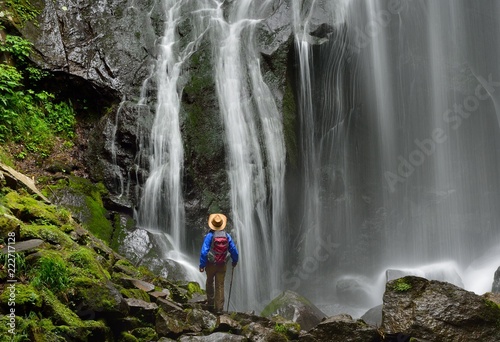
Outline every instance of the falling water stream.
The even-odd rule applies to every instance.
[[[181,95],[185,80],[183,66],[197,48],[200,39],[208,38],[212,44],[214,75],[225,139],[231,206],[230,223],[242,257],[236,273],[232,309],[259,309],[279,291],[287,288],[301,292],[317,303],[340,301],[335,295],[339,281],[349,279],[359,283],[374,299],[365,306],[379,303],[387,268],[454,282],[477,292],[486,292],[493,279],[486,279],[498,265],[500,240],[498,231],[500,194],[500,111],[500,50],[496,41],[500,26],[495,14],[500,12],[500,4],[492,0],[477,1],[373,0],[312,1],[306,5],[300,0],[290,0],[293,22],[298,84],[296,89],[299,151],[299,177],[287,178],[282,118],[270,89],[263,79],[257,45],[257,28],[272,1],[193,1],[167,0],[162,3],[165,25],[152,80],[156,85],[155,118],[147,145],[142,152],[149,159],[149,175],[143,189],[138,217],[139,226],[160,236],[167,257],[184,264],[194,279],[200,281],[196,260],[188,256],[182,189],[183,159],[183,139],[180,128]],[[188,16],[192,24],[192,42],[184,46],[179,45],[178,24]],[[329,33],[320,37],[312,31],[317,10],[329,17]],[[294,197],[284,195],[293,186]]]
[[[388,268],[455,283],[480,293],[490,290],[494,271],[498,266],[499,233],[497,225],[499,213],[495,208],[500,199],[498,149],[500,142],[499,128],[500,68],[496,43],[499,25],[493,14],[498,10],[498,2],[442,1],[371,1],[351,0],[346,3],[344,20],[323,46],[310,47],[303,35],[296,35],[301,68],[301,119],[303,163],[303,217],[314,233],[307,235],[303,258],[314,258],[316,241],[331,239],[331,252],[324,258],[316,258],[314,263],[302,264],[292,283],[319,303],[338,289],[339,281],[348,279],[354,290],[358,285],[376,298],[372,303],[380,302]],[[318,105],[316,100],[318,91],[328,100]]]

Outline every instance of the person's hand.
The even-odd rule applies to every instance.
[[[232,266],[234,269],[237,265],[238,264],[233,262],[232,265]]]
[[[199,270],[200,272],[204,272],[205,270],[205,268],[200,267]]]

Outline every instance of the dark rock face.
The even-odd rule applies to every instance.
[[[145,1],[129,6],[128,1],[116,0],[112,1],[99,1],[91,3],[81,2],[41,1],[43,9],[38,19],[39,26],[28,25],[22,32],[25,37],[34,43],[36,53],[33,58],[44,69],[63,73],[72,78],[80,78],[90,83],[95,88],[110,94],[130,94],[132,89],[139,86],[148,73],[148,66],[145,62],[150,56],[154,48],[155,34],[148,25],[150,19],[148,14],[154,6],[154,1]]]
[[[314,305],[307,300],[307,299],[292,291],[287,290],[274,299],[263,311],[262,315],[266,317],[277,315],[300,324],[301,329],[306,331],[317,325],[326,315]]]
[[[500,266],[496,271],[494,275],[494,279],[492,287],[492,292],[496,293],[500,293]]]
[[[313,329],[309,331],[307,335],[302,336],[300,340],[309,341],[345,341],[362,342],[379,341],[380,336],[374,326],[370,326],[361,320],[354,321],[352,317],[346,314],[342,314],[327,318],[319,324]]]
[[[492,301],[448,283],[427,280],[423,278],[408,276],[387,283],[383,301],[383,317],[382,328],[389,333],[404,332],[414,337],[432,341],[500,341],[500,329],[498,329],[498,323],[500,319],[500,307]]]
[[[88,130],[88,149],[84,159],[92,178],[103,182],[110,191],[112,210],[129,213],[137,206],[142,186],[148,176],[148,156],[139,154],[148,148],[146,140],[153,121],[155,106],[156,81],[151,77],[157,55],[157,45],[165,22],[163,5],[160,1],[148,0],[132,4],[124,0],[99,1],[95,3],[50,1],[38,0],[37,7],[42,9],[37,26],[27,25],[22,31],[23,36],[34,44],[33,61],[43,69],[51,71],[58,81],[52,84],[72,97],[92,98],[101,117]],[[213,76],[212,53],[213,46],[204,37],[186,65],[182,83],[183,91],[181,117],[181,129],[185,145],[184,176],[186,227],[206,227],[205,213],[216,210],[230,211],[229,190],[225,164],[225,149]],[[263,57],[262,72],[276,99],[278,107],[282,107],[288,69],[288,55],[293,48],[290,3],[277,0],[267,7],[266,18],[258,26],[258,44]],[[185,46],[191,36],[192,22],[185,16],[179,26],[180,45]],[[148,78],[147,101],[139,104],[143,84]],[[256,6],[261,7],[265,1],[256,1]],[[225,8],[233,5],[227,2]]]

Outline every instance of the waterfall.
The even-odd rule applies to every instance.
[[[162,246],[163,257],[174,261],[183,267],[191,279],[197,280],[202,284],[202,278],[197,269],[196,260],[189,257],[186,248],[188,244],[185,235],[185,215],[182,185],[184,155],[180,124],[181,97],[183,86],[183,67],[197,48],[197,44],[207,30],[202,17],[195,15],[193,20],[192,41],[185,46],[181,46],[178,31],[179,24],[188,17],[192,17],[194,13],[184,11],[185,2],[181,0],[168,0],[162,2],[161,7],[164,17],[165,24],[163,34],[158,43],[158,55],[152,79],[156,86],[155,113],[150,135],[147,146],[138,154],[145,155],[149,162],[149,173],[142,192],[137,218],[138,226],[155,235],[157,244]],[[149,102],[144,97],[150,84],[146,81],[143,86],[142,95],[138,105],[145,106]]]
[[[154,105],[154,121],[148,141],[141,150],[141,159],[147,158],[149,174],[143,188],[138,217],[139,225],[158,235],[166,255],[196,272],[198,247],[193,251],[186,234],[183,191],[182,91],[187,79],[185,66],[203,38],[211,45],[215,87],[223,131],[230,200],[229,227],[241,253],[241,264],[236,268],[231,309],[259,309],[283,289],[297,290],[317,303],[335,303],[344,299],[335,295],[339,281],[359,282],[375,299],[366,306],[380,301],[386,270],[392,268],[413,274],[440,275],[476,291],[484,291],[486,280],[474,281],[473,267],[494,265],[499,244],[497,203],[500,199],[499,160],[500,126],[498,50],[493,43],[500,27],[492,13],[499,13],[496,1],[348,0],[307,2],[291,0],[296,66],[297,127],[299,147],[297,171],[286,175],[285,150],[282,114],[262,72],[262,60],[257,46],[258,30],[273,1],[194,1],[169,0],[163,2],[164,33],[158,43],[157,62],[147,86],[156,90],[154,97],[140,100],[140,106]],[[188,18],[192,26],[190,42],[180,44],[179,25]]]
[[[300,270],[290,282],[301,291],[308,291],[311,279],[318,285],[311,293],[316,302],[324,301],[327,293],[335,293],[337,281],[348,275],[353,279],[366,279],[363,284],[381,300],[381,291],[370,287],[388,268],[422,270],[427,274],[444,274],[445,280],[452,281],[447,271],[454,264],[453,272],[461,278],[466,288],[485,291],[491,286],[494,255],[498,256],[499,236],[497,224],[499,214],[495,207],[500,195],[498,147],[500,143],[499,120],[500,73],[495,38],[500,26],[492,14],[498,12],[498,2],[401,0],[373,1],[352,0],[345,3],[344,20],[331,13],[333,31],[322,45],[307,43],[313,39],[309,21],[312,17],[295,1],[296,49],[300,63],[299,77],[302,89],[298,90],[302,162],[302,213],[295,214],[308,224],[308,232],[297,245],[304,250]],[[330,252],[318,258],[313,247],[330,238]],[[488,263],[489,277],[472,278],[473,269]],[[325,6],[321,1],[311,6]],[[328,298],[335,302],[341,298]]]
[[[147,158],[149,174],[143,188],[138,215],[138,225],[153,234],[165,253],[164,257],[174,260],[188,268],[190,275],[204,285],[204,279],[198,279],[192,270],[197,267],[198,248],[193,251],[188,248],[190,237],[186,236],[184,204],[182,187],[184,152],[181,128],[182,92],[185,82],[185,65],[198,47],[198,42],[206,36],[212,47],[215,82],[220,111],[220,119],[223,125],[227,158],[227,169],[230,188],[231,211],[227,214],[230,223],[228,228],[237,244],[241,255],[240,264],[235,272],[235,285],[231,302],[233,309],[261,309],[270,299],[270,289],[274,289],[273,294],[280,290],[279,278],[283,268],[284,259],[283,242],[286,238],[284,223],[284,195],[285,153],[282,118],[270,89],[264,81],[261,71],[260,58],[256,43],[256,29],[268,5],[265,0],[258,6],[249,0],[226,4],[222,1],[192,1],[170,0],[163,2],[164,32],[158,44],[158,54],[155,69],[150,80],[144,83],[141,99],[138,104],[145,107],[150,102],[155,104],[154,122],[148,142],[140,153],[142,159]],[[190,43],[183,47],[178,33],[180,23],[188,17],[191,25],[197,23]],[[152,87],[151,82],[156,86],[156,98],[148,99],[146,89]]]
[[[219,7],[218,17],[214,18],[215,25],[212,41],[218,45],[215,51],[215,75],[221,115],[225,131],[228,160],[228,174],[231,188],[230,193],[232,210],[231,215],[241,256],[241,264],[236,271],[237,277],[235,297],[237,307],[261,309],[271,292],[279,290],[279,277],[283,268],[283,245],[284,229],[282,225],[283,205],[283,188],[285,165],[285,154],[281,115],[278,111],[274,99],[261,74],[259,57],[256,51],[255,32],[260,10],[253,8],[252,0],[235,2],[229,13],[229,21],[224,20],[224,14]],[[260,139],[261,131],[264,137]]]

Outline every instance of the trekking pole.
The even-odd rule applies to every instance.
[[[232,286],[233,282],[234,268],[236,267],[232,267],[231,276],[231,278],[229,292],[227,304],[227,310],[225,311],[229,312],[229,306],[231,294]]]

